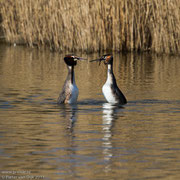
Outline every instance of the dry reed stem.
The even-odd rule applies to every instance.
[[[35,0],[0,0],[0,14],[2,17],[1,27],[7,42],[21,44],[28,44],[30,47],[35,45],[39,47],[45,46],[49,46],[51,50],[64,51],[85,51],[89,52],[109,50],[112,51],[145,51],[149,50],[160,53],[180,53],[180,0],[129,0],[125,1],[117,0],[89,0]]]

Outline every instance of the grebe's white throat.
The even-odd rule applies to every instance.
[[[78,98],[79,92],[77,85],[76,87],[75,79],[74,68],[72,66],[68,66],[69,70],[70,68],[71,76],[71,81],[67,83],[69,84],[66,85],[70,86],[68,88],[68,90],[70,94],[70,96],[68,100],[66,101],[70,104],[76,103]]]

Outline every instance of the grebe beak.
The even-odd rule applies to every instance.
[[[102,63],[100,62],[106,60],[103,58],[99,58],[101,59],[90,60],[90,62],[99,62],[99,65]]]
[[[74,59],[75,61],[80,60],[88,60],[85,58],[81,57],[77,57]]]

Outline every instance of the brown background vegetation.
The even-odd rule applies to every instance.
[[[6,42],[20,44],[26,44],[30,46],[36,46],[41,47],[48,46],[51,50],[64,51],[85,51],[90,52],[107,50],[114,51],[150,51],[161,53],[180,53],[180,0],[128,0],[126,1],[116,0],[47,0],[0,0],[0,14],[2,18],[1,26]]]

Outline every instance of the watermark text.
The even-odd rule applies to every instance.
[[[22,179],[20,180],[26,179],[30,179],[28,180],[33,179],[39,180],[40,179],[44,179],[46,178],[42,175],[32,175],[31,171],[17,171],[11,170],[13,171],[2,170],[4,171],[0,171],[1,175],[0,173],[0,179],[4,180],[5,178],[5,180],[12,179],[19,179],[17,180]]]

